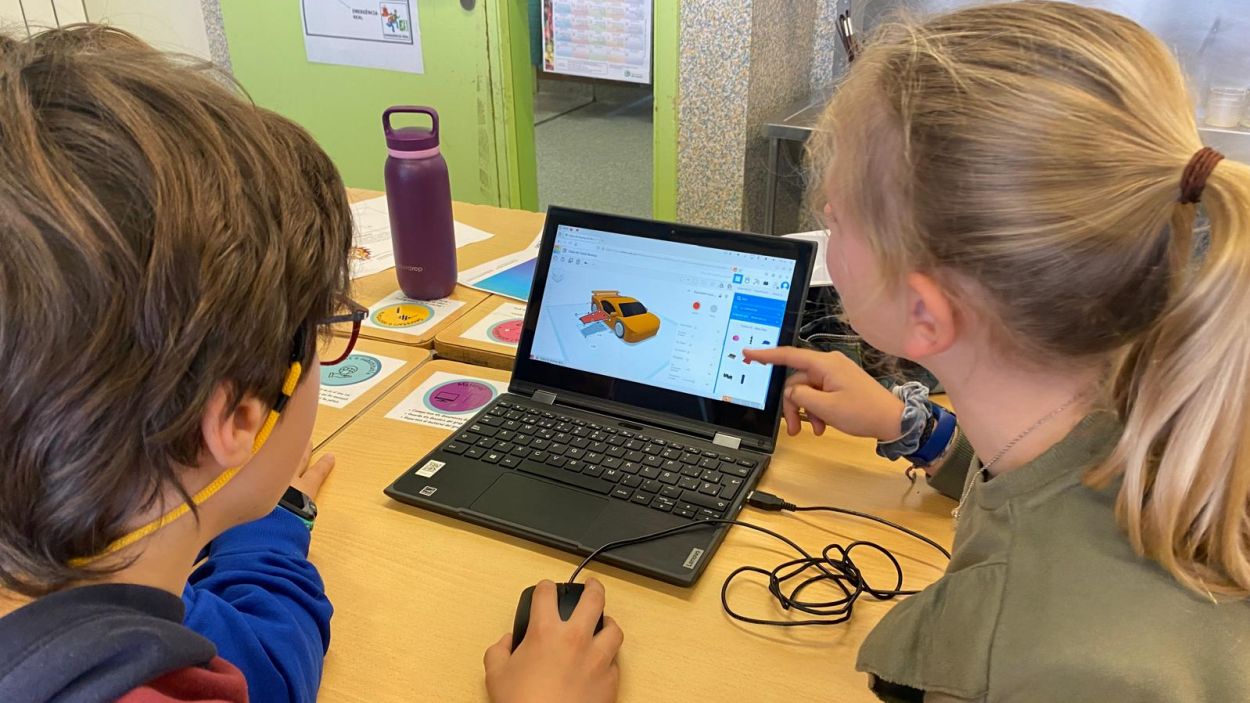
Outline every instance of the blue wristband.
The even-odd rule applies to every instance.
[[[946,449],[954,433],[956,425],[956,418],[955,414],[931,402],[927,403],[936,421],[933,431],[921,447],[915,452],[905,457],[916,466],[927,466],[939,458]]]

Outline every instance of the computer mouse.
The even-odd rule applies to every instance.
[[[584,591],[584,583],[557,583],[556,588],[558,613],[562,620],[569,621]],[[532,599],[536,586],[531,586],[522,591],[514,621],[512,647],[514,651],[522,641],[527,631],[530,616]],[[595,628],[595,634],[603,628],[603,618],[601,613]]]

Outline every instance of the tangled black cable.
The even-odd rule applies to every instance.
[[[825,546],[819,556],[813,556],[792,540],[772,530],[738,520],[708,519],[602,545],[585,558],[573,571],[568,582],[575,582],[581,571],[600,554],[617,548],[649,541],[688,530],[721,525],[736,525],[766,534],[785,543],[802,556],[779,564],[771,570],[749,565],[740,566],[729,574],[721,585],[721,604],[726,614],[737,620],[753,624],[786,627],[839,624],[850,619],[856,602],[864,593],[877,600],[886,600],[919,592],[912,589],[903,589],[903,570],[899,561],[889,550],[871,541],[857,540],[844,547],[834,543]],[[758,573],[768,578],[768,589],[783,610],[792,610],[819,617],[800,620],[773,620],[750,617],[737,612],[730,606],[727,593],[734,580],[744,573]],[[874,521],[902,532],[929,545],[949,560],[950,552],[933,540],[911,529],[877,516],[844,508],[825,506],[796,506],[768,493],[754,491],[747,500],[748,504],[761,510],[800,512],[817,511],[839,513]],[[871,586],[852,558],[852,551],[862,547],[869,548],[885,556],[895,568],[896,582],[892,588],[882,589]],[[833,583],[844,595],[833,600],[809,602],[801,599],[801,594],[811,586],[819,583]],[[800,580],[787,592],[783,591],[783,586],[796,579]]]

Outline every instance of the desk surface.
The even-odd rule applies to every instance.
[[[320,697],[326,701],[485,700],[481,654],[510,627],[520,590],[542,579],[566,580],[577,560],[572,555],[390,501],[381,490],[450,432],[383,417],[436,370],[504,381],[507,372],[434,360],[417,369],[323,447],[339,459],[318,500],[321,510],[311,556],[323,575],[337,614]],[[731,701],[870,700],[865,676],[853,670],[858,645],[891,604],[861,600],[850,623],[827,627],[771,628],[741,624],[722,613],[720,602],[721,583],[731,570],[746,563],[771,568],[793,555],[764,535],[734,527],[697,586],[685,590],[600,564],[587,570],[603,580],[608,590],[608,611],[624,628],[621,695],[623,701]],[[952,540],[951,503],[923,485],[911,486],[898,468],[875,456],[872,443],[833,433],[819,438],[807,433],[783,440],[760,487],[801,505],[836,505],[871,512],[919,530],[946,545]],[[762,513],[748,509],[739,518],[780,531],[812,552],[828,543],[870,539],[890,548],[903,561],[908,586],[922,587],[941,575],[945,561],[930,548],[885,528],[848,517]],[[759,582],[743,583],[730,590],[730,599],[744,613],[783,618]],[[887,562],[865,556],[862,566],[870,581],[886,585]]]
[[[462,271],[525,248],[541,230],[545,217],[542,213],[506,209],[457,202],[452,205],[456,220],[493,234],[492,238],[457,249],[457,265]],[[491,296],[487,294],[458,284],[450,298],[464,303],[459,308],[435,323],[420,330],[418,334],[406,334],[396,331],[366,327],[362,328],[362,336],[413,346],[430,347],[436,335],[457,319]],[[353,297],[362,304],[368,307],[399,290],[393,268],[353,281]],[[380,196],[380,192],[358,189],[348,189],[349,199],[354,202]]]
[[[516,308],[524,310],[524,304],[502,296],[493,295],[473,309],[442,329],[435,337],[434,346],[436,352],[441,358],[500,369],[510,370],[515,360],[517,348],[516,344],[505,343],[501,340],[491,341],[492,330],[491,323],[497,320],[512,319],[507,313]],[[518,329],[514,326],[503,332],[512,332]]]

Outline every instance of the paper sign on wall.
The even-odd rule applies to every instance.
[[[337,365],[320,367],[321,383],[319,402],[323,405],[336,408],[343,408],[361,396],[405,364],[403,360],[362,352],[354,352]]]
[[[463,333],[462,338],[472,340],[513,347],[518,345],[522,329],[526,306],[518,303],[504,303],[498,307]]]
[[[425,330],[464,305],[463,301],[448,298],[433,300],[416,300],[405,297],[401,291],[395,291],[369,308],[369,316],[362,322],[363,326],[376,329],[386,330],[419,337]]]
[[[543,69],[547,72],[639,83],[651,83],[652,17],[652,0],[543,0]]]
[[[300,0],[307,58],[310,62],[325,63],[423,74],[423,59],[416,0],[379,1],[375,0]]]
[[[457,429],[467,420],[501,393],[506,392],[508,384],[504,382],[465,376],[439,371],[432,374],[411,393],[386,414],[386,418],[447,429]]]

